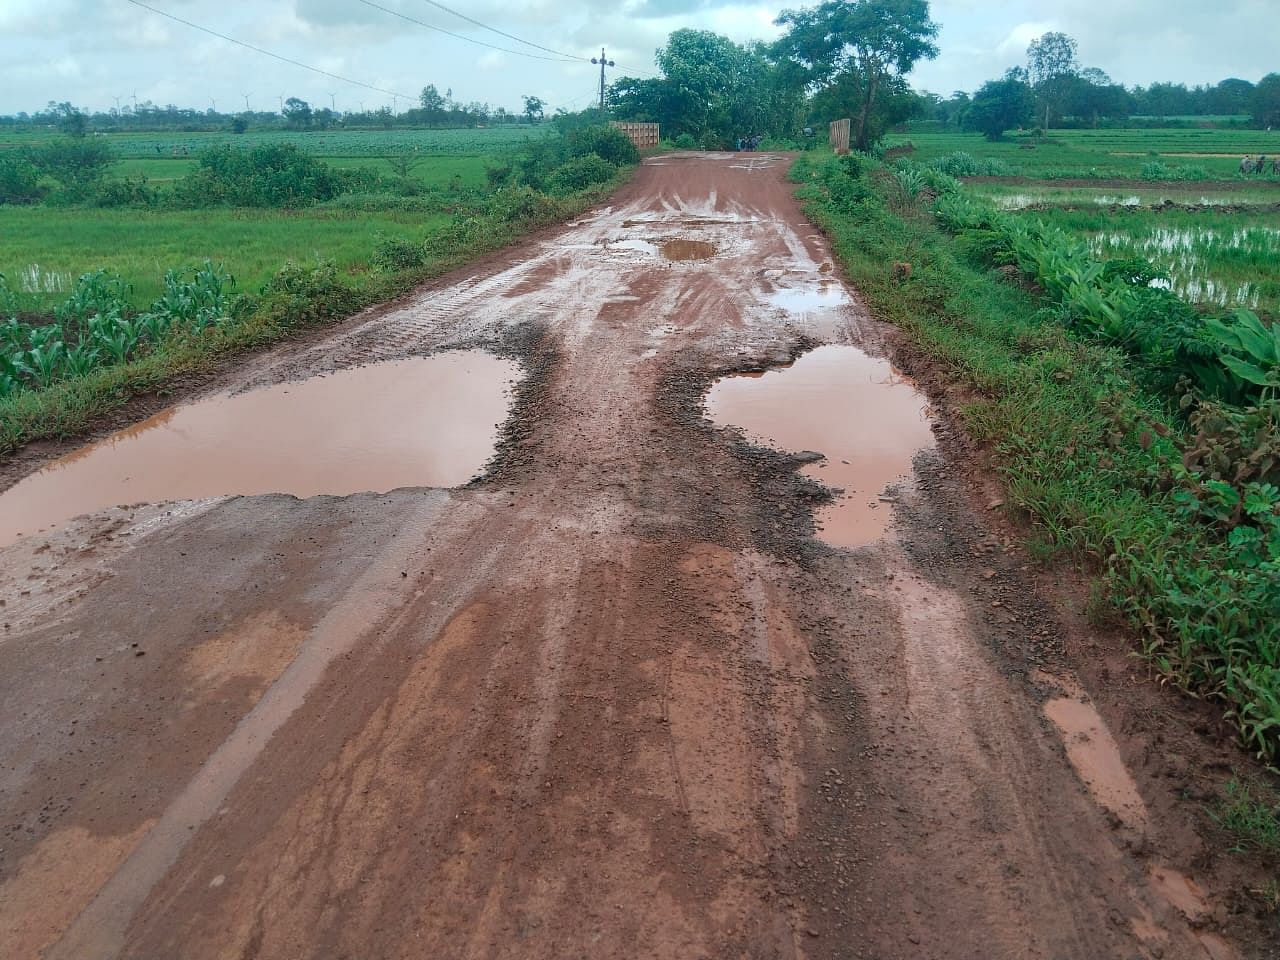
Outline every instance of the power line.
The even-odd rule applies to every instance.
[[[223,34],[137,0],[128,0],[128,2],[174,21],[218,38],[246,48],[280,61],[324,76],[367,89],[412,101],[414,97],[330,72],[284,56],[227,35]]]
[[[359,2],[430,30],[436,31],[452,37],[502,52],[524,57],[551,62],[577,62],[583,58],[564,59],[563,55],[552,57],[515,50],[495,45],[439,27],[369,0],[359,0]]]
[[[519,37],[488,25],[484,23],[434,0],[423,0],[427,3],[477,26],[522,44],[577,61],[586,61],[587,58],[573,54],[565,53]]]

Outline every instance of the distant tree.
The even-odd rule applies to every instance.
[[[423,88],[419,98],[420,107],[423,114],[424,122],[430,125],[439,125],[443,123],[447,110],[447,101],[445,96],[441,94],[434,85],[430,84]]]
[[[230,128],[233,133],[242,134],[248,129],[248,119],[244,116],[237,116],[231,120]]]
[[[1255,86],[1248,81],[1236,78],[1229,78],[1220,82],[1213,88],[1208,97],[1208,113],[1222,115],[1249,114]]]
[[[307,129],[312,123],[313,114],[310,105],[305,101],[295,97],[290,97],[284,101],[282,113],[287,123],[295,129]]]
[[[1032,42],[1027,49],[1029,79],[1037,97],[1042,113],[1044,130],[1049,129],[1053,115],[1061,111],[1073,81],[1078,75],[1078,46],[1075,40],[1061,32],[1048,32]]]
[[[524,106],[523,112],[530,123],[535,123],[543,119],[545,107],[544,101],[540,97],[527,95],[523,97]]]
[[[417,146],[404,145],[393,150],[386,158],[389,166],[394,174],[402,180],[407,180],[424,159]]]
[[[83,137],[87,134],[89,123],[89,116],[69,102],[58,102],[50,101],[46,107],[46,113],[53,124],[57,126],[60,132],[73,137]]]
[[[1085,68],[1066,85],[1066,105],[1068,112],[1080,119],[1091,120],[1095,128],[1102,117],[1120,117],[1129,113],[1130,97],[1122,86],[1113,83],[1105,72],[1097,68]]]
[[[1254,124],[1267,129],[1280,125],[1280,73],[1271,73],[1263,78],[1253,90],[1251,112]]]
[[[999,141],[1006,131],[1030,122],[1035,110],[1035,98],[1024,71],[1014,67],[1000,80],[987,81],[974,95],[964,116],[963,125],[967,129],[983,133],[988,141]]]
[[[896,112],[902,111],[905,76],[919,60],[937,57],[936,38],[940,27],[930,19],[928,0],[826,0],[817,7],[798,10],[784,10],[774,22],[788,29],[774,47],[779,55],[798,67],[802,83],[814,92],[833,87],[843,95],[826,98],[830,104],[847,102],[850,96],[857,96],[854,144],[858,150],[868,150],[878,133],[887,127],[886,116],[876,114],[885,104],[893,104]]]

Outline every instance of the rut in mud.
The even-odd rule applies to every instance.
[[[968,501],[916,393],[867,356],[813,393],[834,438],[823,470],[781,436],[772,450],[704,417],[703,396],[723,375],[786,365],[820,342],[877,351],[880,332],[834,275],[828,247],[791,198],[783,157],[703,154],[653,158],[608,209],[315,341],[257,359],[226,390],[292,384],[318,372],[520,339],[525,371],[488,480],[457,490],[416,486],[341,497],[250,496],[105,510],[5,548],[0,723],[8,757],[0,773],[0,931],[13,958],[571,957],[1230,957],[1212,902],[1187,903],[1194,842],[1152,816],[1119,821],[1080,778],[1041,701],[1084,696],[1063,663],[1056,621]],[[845,459],[839,484],[877,512],[851,551],[815,539],[814,510],[841,507],[816,481]],[[871,439],[902,408],[910,415],[891,457],[880,455]],[[754,426],[712,396],[712,410],[750,435]]]

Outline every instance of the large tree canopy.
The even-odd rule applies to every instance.
[[[764,132],[785,133],[798,122],[803,90],[788,83],[767,55],[768,51],[759,45],[742,46],[712,32],[684,28],[671,33],[665,46],[657,51],[656,59],[664,77],[652,79],[621,78],[610,87],[609,101],[616,115],[625,119],[660,122],[664,134],[674,138],[685,133],[706,146],[720,146],[736,138]]]
[[[974,95],[965,113],[963,121],[965,128],[983,133],[989,141],[999,140],[1007,130],[1020,126],[1031,118],[1035,105],[1033,93],[1024,72],[1016,68],[1007,72],[1004,78],[987,82]]]
[[[906,75],[919,60],[936,58],[938,27],[930,18],[928,0],[826,0],[817,7],[783,11],[775,22],[789,29],[774,47],[780,58],[788,62],[819,101],[825,91],[832,106],[846,103],[857,116],[854,141],[857,148],[865,151],[890,121],[881,111],[886,105],[902,110]]]
[[[1049,129],[1053,116],[1060,113],[1079,74],[1078,49],[1076,41],[1065,34],[1058,32],[1048,32],[1032,42],[1027,49],[1029,78],[1042,110],[1044,129]]]

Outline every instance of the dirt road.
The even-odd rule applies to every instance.
[[[883,333],[856,304],[787,311],[771,295],[831,274],[831,251],[793,201],[782,157],[684,154],[650,159],[607,209],[313,341],[257,358],[219,388],[272,384],[346,366],[480,343],[520,356],[528,372],[494,470],[473,486],[336,497],[242,496],[102,513],[4,549],[2,560],[0,937],[6,958],[166,958],[739,957],[992,958],[1229,957],[1237,954],[1216,932],[1226,915],[1194,885],[1196,846],[1147,771],[1136,769],[1133,730],[1117,746],[1079,687],[1059,622],[1018,558],[980,513],[949,449],[946,417],[895,504],[890,535],[857,550],[832,550],[811,537],[816,487],[796,474],[801,461],[751,447],[702,417],[701,398],[718,372],[779,362],[820,341],[883,349]],[[702,241],[700,259],[664,259],[667,240]],[[1044,713],[1055,702],[1064,734]]]

